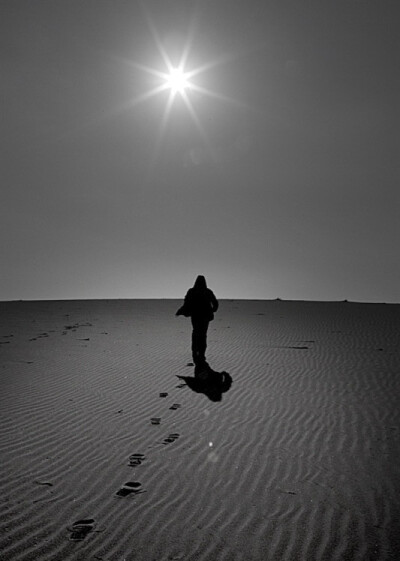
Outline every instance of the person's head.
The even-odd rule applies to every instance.
[[[202,275],[198,275],[200,276],[197,276],[194,286],[195,289],[200,290],[205,290],[207,287],[206,280],[204,276]]]

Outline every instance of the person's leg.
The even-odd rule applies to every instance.
[[[193,328],[192,335],[192,354],[194,362],[205,361],[205,353],[207,346],[207,333],[209,321],[205,320],[201,318],[192,318],[192,324]]]
[[[198,343],[198,349],[200,356],[200,360],[205,361],[205,355],[207,347],[207,332],[209,323],[210,322],[206,320],[202,320],[199,325],[199,331],[198,329],[199,334]]]
[[[193,330],[192,331],[192,349],[191,347],[193,360],[196,363],[198,359],[199,349],[199,331],[198,320],[192,317],[191,319],[192,323]]]

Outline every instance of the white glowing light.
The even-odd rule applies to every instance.
[[[178,93],[183,94],[188,87],[190,87],[190,82],[188,81],[187,74],[182,70],[184,69],[177,67],[179,68],[172,68],[166,78],[166,84],[169,89],[174,93]]]
[[[194,25],[189,30],[187,40],[182,49],[178,64],[174,64],[167,51],[149,14],[144,9],[144,14],[150,31],[164,65],[164,70],[150,67],[146,65],[131,61],[132,66],[151,75],[155,78],[154,87],[130,102],[132,107],[166,91],[169,93],[160,127],[160,138],[162,135],[168,122],[174,101],[177,97],[182,99],[196,127],[201,134],[204,140],[207,140],[205,132],[202,127],[192,102],[189,93],[210,97],[225,102],[238,103],[233,99],[217,93],[193,81],[195,79],[215,67],[225,63],[232,59],[232,56],[221,57],[196,67],[190,67],[189,60],[193,41]]]
[[[153,164],[157,159],[157,155],[168,126],[174,107],[179,111],[184,108],[193,122],[204,143],[205,148],[212,158],[213,150],[212,143],[203,126],[196,109],[195,103],[200,96],[206,97],[226,103],[230,103],[242,108],[248,109],[247,105],[207,88],[201,80],[211,69],[231,61],[234,57],[230,55],[217,58],[195,67],[190,64],[190,53],[193,46],[194,35],[196,26],[195,19],[189,27],[187,39],[182,48],[181,55],[177,60],[173,60],[167,51],[151,18],[142,3],[143,13],[147,23],[160,57],[161,66],[157,68],[151,67],[139,62],[125,59],[126,63],[132,68],[146,73],[153,78],[150,87],[139,95],[129,100],[125,103],[112,110],[112,114],[118,113],[131,109],[157,96],[164,97],[165,104],[162,116],[159,120],[159,129],[153,159]]]
[[[212,447],[213,445],[213,443],[211,442],[209,442],[209,447]]]
[[[157,154],[174,109],[178,111],[186,110],[202,139],[204,144],[201,154],[200,161],[198,155],[194,158],[196,165],[204,160],[203,156],[208,154],[214,160],[215,150],[212,141],[208,136],[199,116],[196,110],[196,103],[200,97],[205,97],[235,106],[246,111],[252,108],[247,104],[213,90],[205,86],[204,79],[209,71],[234,60],[237,55],[230,54],[224,55],[199,65],[193,66],[190,62],[196,28],[197,26],[195,13],[188,29],[187,41],[182,45],[181,56],[174,60],[168,52],[150,16],[147,12],[144,3],[139,0],[140,4],[151,35],[160,56],[160,66],[155,68],[130,59],[115,57],[119,63],[123,62],[132,70],[146,73],[153,78],[146,81],[149,87],[137,95],[111,108],[100,117],[96,118],[95,124],[118,114],[131,110],[155,97],[160,97],[165,104],[162,115],[159,119],[159,130],[153,158],[153,165],[157,159]],[[136,86],[141,82],[135,72],[132,76],[132,83]],[[205,416],[209,415],[209,411],[204,411]],[[205,106],[201,104],[203,112]]]

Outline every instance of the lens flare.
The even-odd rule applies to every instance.
[[[166,78],[166,84],[169,89],[174,93],[178,93],[183,94],[188,87],[190,87],[190,83],[187,78],[187,74],[183,70],[182,68],[172,68]]]
[[[248,106],[230,97],[206,88],[202,82],[208,71],[232,61],[235,57],[231,55],[222,56],[197,66],[190,66],[190,54],[192,50],[196,24],[194,20],[189,27],[188,35],[179,57],[175,60],[170,56],[151,18],[142,3],[143,14],[159,54],[161,64],[159,68],[154,68],[134,60],[122,59],[133,70],[148,74],[151,78],[149,88],[136,97],[129,100],[116,108],[112,113],[118,113],[135,108],[139,105],[157,97],[164,98],[165,106],[160,120],[153,161],[155,163],[174,108],[178,111],[185,109],[203,141],[205,149],[213,158],[212,143],[196,110],[196,103],[199,97],[207,97],[225,103],[229,103],[238,107],[248,109]],[[135,84],[139,83],[139,78],[135,76]]]

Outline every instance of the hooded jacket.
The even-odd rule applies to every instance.
[[[194,286],[188,290],[184,300],[184,304],[175,315],[183,315],[186,317],[191,317],[195,319],[203,319],[211,322],[214,318],[214,312],[217,311],[219,304],[213,292],[207,287],[205,279],[202,275],[197,278]]]

